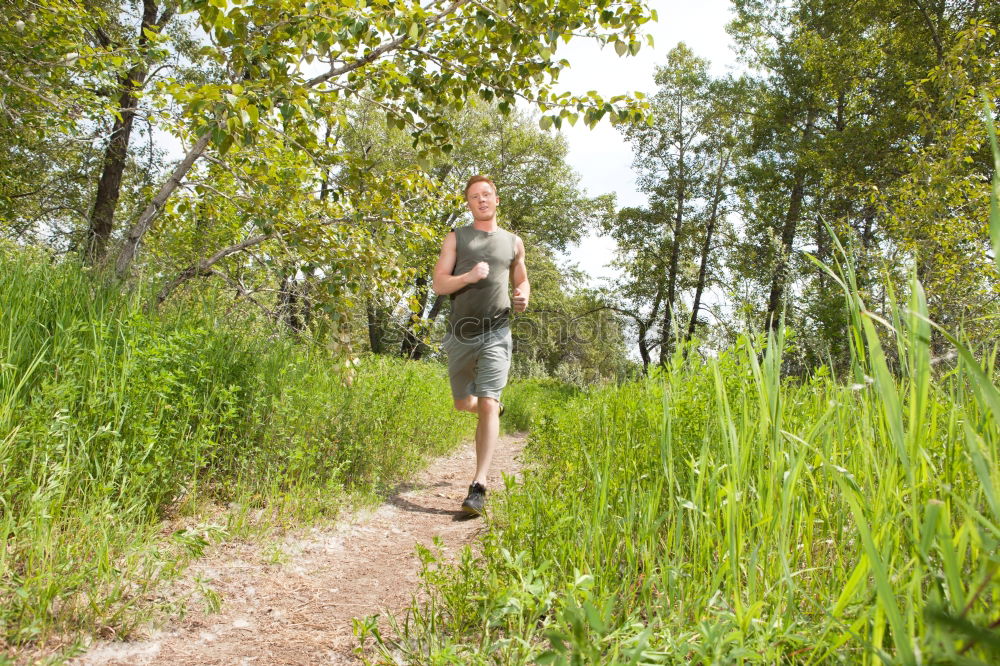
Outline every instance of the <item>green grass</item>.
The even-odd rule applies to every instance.
[[[93,634],[125,636],[152,611],[155,586],[175,575],[210,542],[258,529],[333,516],[348,502],[367,501],[386,492],[418,469],[425,457],[446,451],[470,434],[470,418],[451,411],[444,369],[435,364],[364,358],[350,387],[343,384],[343,364],[322,350],[236,329],[206,310],[201,314],[146,315],[135,299],[98,286],[85,270],[21,249],[1,247],[0,262],[0,531],[6,542],[0,556],[0,653]],[[220,525],[160,534],[164,519],[227,506]]]
[[[467,552],[456,565],[443,565],[432,552],[423,552],[429,602],[414,606],[392,642],[379,647],[402,650],[406,663],[493,663],[988,664],[1000,661],[1000,392],[994,384],[996,345],[975,350],[943,330],[957,352],[957,365],[932,367],[926,299],[915,279],[905,308],[894,306],[887,322],[865,309],[843,248],[841,267],[830,274],[843,286],[853,358],[849,376],[838,379],[821,367],[805,382],[781,377],[784,331],[767,341],[746,339],[708,362],[678,353],[669,366],[640,382],[600,388],[547,403],[553,409],[533,418],[525,482],[493,500],[480,557]],[[1000,238],[1000,181],[996,181],[990,224],[994,239]]]
[[[521,432],[531,430],[542,424],[549,415],[561,410],[566,403],[580,393],[580,388],[549,378],[515,380],[505,391],[502,398],[505,406],[505,412],[500,424],[506,432]]]
[[[467,559],[457,567],[427,568],[434,604],[403,632],[408,663],[536,663],[829,663],[990,662],[1000,656],[998,632],[984,630],[998,619],[1000,519],[1000,430],[990,395],[997,392],[967,367],[931,379],[923,326],[915,315],[906,334],[909,370],[902,382],[870,367],[859,384],[842,385],[821,372],[803,384],[779,378],[780,341],[773,341],[760,365],[749,341],[705,365],[680,361],[647,381],[583,393],[536,426],[530,441],[531,469],[523,483],[493,505],[481,560]]]

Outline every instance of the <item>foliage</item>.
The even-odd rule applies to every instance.
[[[982,126],[982,98],[1000,100],[1000,56],[987,51],[995,41],[995,28],[979,22],[958,34],[941,62],[910,87],[914,102],[911,113],[920,128],[921,140],[915,142],[904,178],[880,200],[886,211],[887,233],[897,242],[901,251],[911,257],[926,288],[932,317],[943,324],[966,325],[970,334],[987,335],[994,330],[993,325],[976,321],[980,315],[994,307],[1000,295],[1000,277],[988,257],[990,247],[983,212],[988,209],[989,191],[985,174],[989,172],[989,152]]]
[[[835,381],[824,367],[802,382],[781,378],[784,330],[771,335],[762,359],[750,338],[706,363],[675,354],[666,368],[639,382],[584,392],[536,424],[529,444],[533,462],[522,486],[512,486],[492,505],[481,557],[468,552],[456,565],[446,565],[428,553],[425,575],[432,603],[416,608],[396,647],[416,663],[441,663],[448,659],[479,663],[919,663],[992,663],[998,655],[996,619],[1000,475],[1000,393],[969,349],[953,339],[962,361],[957,371],[936,375],[932,372],[926,304],[917,281],[907,308],[893,306],[894,326],[887,331],[904,358],[902,377],[890,375],[876,327],[885,323],[864,308],[851,265],[841,277],[850,321],[856,383]]]
[[[436,211],[451,212],[458,156],[463,170],[475,165],[464,134],[482,123],[471,109],[481,100],[500,141],[513,157],[536,149],[537,162],[497,174],[511,180],[511,222],[526,234],[535,229],[541,242],[560,247],[578,235],[578,213],[590,214],[594,204],[577,192],[559,139],[525,131],[524,118],[494,122],[524,100],[544,113],[540,124],[637,120],[644,104],[631,98],[555,92],[554,83],[568,62],[556,54],[574,36],[612,45],[620,56],[639,52],[642,26],[655,15],[638,0],[605,0],[590,4],[523,1],[484,5],[470,1],[390,3],[385,1],[222,4],[209,0],[123,3],[70,0],[4,14],[0,93],[12,105],[0,128],[5,148],[0,199],[5,234],[21,242],[40,240],[61,251],[76,249],[95,262],[113,262],[119,277],[126,278],[135,265],[161,281],[156,300],[165,301],[191,280],[216,277],[215,286],[235,290],[243,307],[264,307],[278,319],[313,322],[312,333],[331,331],[338,336],[355,303],[368,297],[399,299],[415,280],[400,252],[422,256],[441,223]],[[368,114],[367,139],[390,145],[385,168],[360,147],[357,120]],[[163,146],[184,156],[164,167]],[[134,145],[133,120],[149,147]],[[303,313],[290,312],[292,302],[310,304]]]
[[[744,142],[736,191],[745,228],[743,242],[727,259],[734,291],[742,292],[751,330],[759,326],[761,312],[773,327],[782,313],[800,336],[796,351],[788,359],[789,370],[803,375],[816,364],[831,362],[840,370],[848,364],[844,316],[833,282],[804,258],[808,252],[828,262],[833,249],[825,225],[829,225],[849,248],[858,268],[859,287],[872,307],[883,308],[890,296],[885,287],[906,294],[910,266],[915,265],[926,288],[933,318],[953,327],[968,322],[974,335],[989,336],[994,328],[985,320],[971,318],[996,311],[995,274],[968,269],[970,261],[983,261],[982,204],[985,200],[987,163],[976,107],[979,94],[995,98],[996,5],[945,1],[929,4],[905,2],[737,1],[731,31],[750,70],[749,130]],[[934,334],[937,353],[947,346]]]
[[[560,412],[572,398],[576,397],[582,391],[575,386],[550,378],[536,378],[513,381],[504,392],[505,412],[501,424],[505,430],[512,432],[534,430],[542,425],[546,419]]]
[[[43,232],[32,228],[36,220],[64,228],[80,223],[74,216],[86,217],[75,171],[62,165],[78,164],[86,142],[68,137],[81,118],[89,119],[104,112],[105,102],[97,92],[104,79],[101,63],[85,68],[79,66],[78,52],[94,19],[104,15],[104,6],[95,3],[91,12],[78,12],[76,2],[57,0],[42,4],[20,3],[6,0],[0,6],[0,148],[0,217],[4,222],[3,234],[30,238]]]
[[[0,311],[4,312],[0,357],[0,529],[8,538],[0,559],[0,594],[5,600],[0,617],[1,640],[12,646],[45,641],[55,636],[111,630],[123,637],[151,611],[154,585],[177,573],[187,554],[185,532],[165,540],[158,533],[164,523],[209,503],[235,506],[220,534],[236,531],[257,510],[261,528],[293,518],[304,520],[334,515],[345,503],[381,495],[417,469],[425,456],[443,453],[468,431],[469,416],[443,410],[450,404],[445,376],[440,366],[368,358],[352,369],[324,350],[256,332],[250,318],[234,322],[217,303],[152,317],[113,288],[93,286],[89,273],[70,263],[51,264],[49,256],[3,246],[0,264]],[[379,401],[385,409],[370,410]]]
[[[718,281],[718,262],[712,259],[719,232],[725,229],[733,149],[740,131],[740,113],[733,110],[746,105],[745,91],[735,80],[713,80],[708,74],[708,61],[698,57],[682,42],[668,52],[666,63],[657,69],[655,79],[658,89],[651,99],[651,122],[647,125],[629,125],[622,130],[634,149],[638,183],[650,200],[647,207],[625,209],[603,221],[602,230],[615,240],[617,251],[616,264],[623,276],[613,285],[625,300],[621,313],[629,317],[637,330],[639,353],[645,369],[650,365],[652,352],[659,347],[659,362],[664,363],[677,343],[689,339],[698,327],[701,299],[706,286]],[[695,292],[687,320],[682,320],[685,307],[681,294]]]
[[[515,316],[511,325],[514,342],[513,375],[519,377],[562,375],[566,379],[580,386],[602,381],[623,379],[629,369],[623,327],[608,304],[607,296],[585,288],[583,274],[573,266],[560,266],[542,247],[528,254],[528,268],[532,286],[532,304],[528,310]]]
[[[574,241],[612,205],[607,197],[588,198],[579,188],[579,178],[566,163],[568,149],[563,137],[540,130],[528,114],[516,111],[503,115],[495,104],[475,103],[454,114],[452,121],[459,130],[451,153],[432,159],[430,171],[437,185],[424,196],[409,199],[405,213],[380,212],[381,217],[396,216],[395,233],[384,233],[386,226],[378,221],[368,228],[383,256],[394,252],[392,263],[372,263],[365,273],[379,277],[368,281],[356,293],[365,294],[352,324],[355,338],[363,336],[366,328],[370,351],[418,358],[431,351],[431,341],[440,338],[448,302],[430,292],[430,273],[448,229],[468,222],[462,192],[467,178],[478,173],[491,174],[500,194],[499,223],[525,240],[528,269],[533,285],[530,311],[517,316],[514,328],[516,373],[530,366],[547,375],[561,366],[579,374],[581,382],[621,375],[625,356],[620,328],[597,298],[583,292],[580,271],[558,265],[554,254]],[[398,174],[399,166],[416,160],[415,150],[404,133],[387,127],[384,112],[365,104],[354,112],[355,123],[343,139],[355,153],[365,155],[364,169],[336,174],[334,183],[362,191],[379,188],[371,182]],[[400,233],[404,215],[429,234]],[[397,278],[376,273],[389,267],[399,269]],[[410,287],[400,287],[401,280],[409,281]]]

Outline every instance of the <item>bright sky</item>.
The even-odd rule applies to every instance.
[[[665,63],[667,52],[682,40],[699,56],[710,60],[712,74],[724,75],[737,67],[735,56],[730,48],[731,40],[724,28],[731,18],[729,0],[650,0],[648,4],[657,11],[659,20],[646,28],[655,41],[652,49],[646,43],[635,57],[618,58],[611,46],[601,50],[597,44],[578,39],[559,49],[557,55],[569,60],[573,67],[560,76],[560,87],[575,92],[594,90],[606,97],[638,90],[650,94],[655,90],[653,78],[656,67]],[[631,171],[632,152],[620,133],[605,120],[591,131],[581,122],[572,128],[564,124],[563,132],[569,144],[569,164],[581,175],[583,188],[592,196],[612,192],[617,193],[618,207],[644,205],[647,199],[635,188],[635,174]],[[606,265],[611,259],[615,247],[610,239],[590,236],[566,255],[569,260],[578,264],[595,280],[613,273]]]

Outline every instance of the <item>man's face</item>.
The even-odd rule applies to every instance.
[[[489,220],[494,218],[496,213],[496,208],[499,200],[492,186],[487,182],[481,181],[473,184],[468,190],[466,195],[467,203],[469,209],[476,220]]]

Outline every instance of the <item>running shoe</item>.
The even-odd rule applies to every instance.
[[[468,514],[477,515],[482,515],[484,507],[486,490],[482,484],[474,482],[469,488],[468,495],[462,504],[462,511]]]

